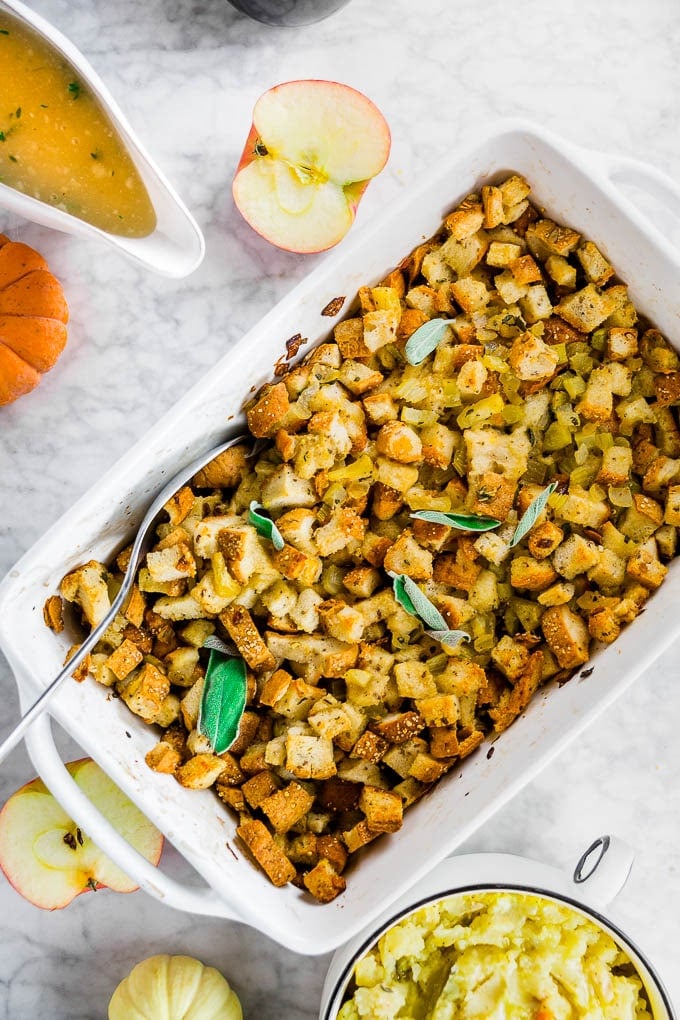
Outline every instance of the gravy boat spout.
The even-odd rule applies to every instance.
[[[188,275],[198,267],[204,257],[205,243],[200,228],[180,198],[145,150],[106,86],[80,52],[61,32],[19,0],[0,0],[0,14],[4,12],[23,22],[27,29],[33,31],[56,54],[64,58],[77,74],[79,80],[96,99],[141,178],[155,213],[155,228],[145,236],[127,236],[102,229],[68,212],[4,183],[0,183],[0,206],[17,215],[45,226],[78,236],[99,238],[138,264],[165,276],[177,278]]]

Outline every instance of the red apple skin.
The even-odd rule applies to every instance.
[[[47,907],[30,899],[26,891],[18,887],[12,877],[5,869],[0,858],[0,870],[14,890],[24,899],[43,910],[52,911],[63,909],[81,895],[108,888],[108,887],[98,882],[93,885],[86,885],[72,896],[67,897],[62,903]],[[12,794],[5,803],[0,811],[0,832],[3,831],[3,825],[6,811],[10,800],[29,790],[37,788],[48,793],[50,792],[40,778],[36,778],[26,783]],[[162,854],[165,839],[161,836],[159,840],[157,852],[149,860],[154,866],[158,865]],[[65,764],[70,773],[78,767],[92,760],[85,757]],[[139,891],[139,886],[126,890],[114,890],[124,894]]]
[[[260,136],[255,124],[251,122],[251,127],[234,175],[233,192],[236,179],[240,171],[259,157],[254,150]],[[360,202],[373,177],[366,180],[354,182],[345,188],[353,223]],[[281,83],[268,91],[273,92],[282,87],[292,84],[297,84],[302,81],[306,84],[317,82],[325,84],[334,84],[353,92],[358,91],[348,86],[340,83],[319,79],[307,79]],[[276,247],[295,254],[314,254],[321,253],[335,246],[339,241],[335,241],[326,246],[309,251],[301,252],[296,249],[277,242]],[[270,239],[263,233],[257,225],[250,220],[237,203],[235,203],[241,215],[256,233],[271,244]],[[391,145],[388,125],[384,121],[384,126],[388,136],[388,152]]]

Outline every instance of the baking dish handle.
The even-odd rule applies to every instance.
[[[644,217],[661,236],[666,244],[670,243],[680,251],[680,186],[668,175],[654,166],[630,157],[597,152],[593,154],[609,184],[615,188],[619,199],[627,208],[628,213],[635,218]],[[637,194],[633,198],[627,189],[632,187]]]
[[[106,853],[117,866],[151,896],[167,905],[184,912],[238,921],[242,920],[230,906],[221,899],[213,889],[185,884],[168,876],[145,858],[127,842],[93,804],[74,781],[66,768],[56,747],[51,728],[51,718],[46,712],[35,721],[25,737],[26,748],[39,776],[62,807],[100,848],[106,848]]]
[[[633,849],[621,839],[608,835],[603,835],[594,841],[581,856],[573,873],[572,880],[578,891],[577,895],[593,905],[605,907],[612,902],[624,886],[632,869],[634,854]]]

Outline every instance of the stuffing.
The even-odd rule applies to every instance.
[[[662,582],[677,551],[680,522],[680,358],[664,335],[639,317],[626,287],[596,242],[549,218],[532,203],[529,182],[515,174],[482,186],[451,209],[441,226],[376,285],[361,286],[348,316],[304,358],[250,398],[244,412],[256,448],[242,443],[217,457],[167,501],[153,541],[125,602],[75,676],[90,676],[157,731],[145,758],[150,770],[173,777],[187,789],[211,790],[217,809],[236,813],[238,845],[276,886],[290,883],[326,904],[344,891],[347,857],[406,824],[405,810],[488,739],[494,739],[522,715],[541,685],[559,684],[634,620]],[[108,612],[130,562],[129,544],[106,564],[93,559],[69,571],[43,609],[47,625],[77,644]],[[244,708],[230,749],[217,754],[200,720],[209,677],[223,644],[245,664]],[[434,317],[439,343],[420,361],[407,341]],[[406,575],[438,615],[405,599],[393,575]],[[264,508],[276,530],[248,515],[253,500]],[[412,516],[423,510],[442,515],[430,520]]]

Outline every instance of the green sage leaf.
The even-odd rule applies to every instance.
[[[284,540],[280,532],[271,518],[259,512],[260,510],[265,509],[256,501],[251,501],[249,509],[249,521],[255,528],[260,536],[269,539],[273,544],[276,551],[281,551],[284,547]]]
[[[224,654],[211,648],[206,674],[197,727],[199,732],[208,739],[215,754],[221,754],[229,748],[237,736],[242,715],[246,704],[247,672],[246,665],[243,659]]]
[[[416,583],[407,574],[390,574],[393,578],[393,590],[397,601],[409,614],[417,617],[428,627],[436,631],[443,631],[447,629],[446,622],[441,614],[426,596],[422,592]]]
[[[459,530],[478,532],[484,532],[500,526],[501,522],[493,518],[482,516],[451,513],[423,510],[411,512],[410,517],[432,523],[444,525]]]
[[[459,630],[428,630],[426,633],[432,638],[444,645],[454,647],[463,641],[470,641],[470,636],[467,632]]]
[[[412,365],[418,365],[434,350],[444,338],[451,324],[451,320],[436,318],[426,322],[412,333],[405,346],[405,352],[406,360]]]
[[[509,546],[511,548],[517,545],[522,539],[531,529],[544,509],[550,496],[557,489],[557,482],[553,482],[534,498],[520,520],[516,528]]]

